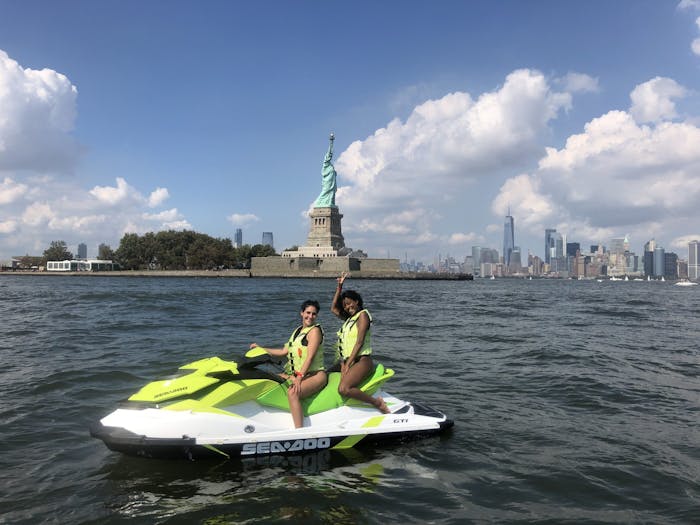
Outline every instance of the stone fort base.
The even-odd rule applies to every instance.
[[[318,258],[314,257],[291,257],[272,256],[268,257],[252,257],[251,262],[251,277],[337,277],[342,272],[350,272],[355,277],[389,277],[396,276],[400,273],[399,259],[386,259],[339,257]]]

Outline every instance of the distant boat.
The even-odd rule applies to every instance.
[[[682,279],[675,283],[674,282],[675,286],[681,286],[686,287],[693,286],[697,286],[698,284],[697,282],[693,282],[686,279]]]
[[[495,280],[495,276],[493,275],[491,275],[490,278],[491,280]]]
[[[632,279],[635,281],[643,281],[643,279],[639,277]]]
[[[649,275],[647,277],[647,281],[650,281],[651,279]]]
[[[664,276],[661,276],[661,277],[660,281],[665,282],[665,280]]]
[[[627,275],[626,276],[625,274],[624,281],[629,281],[629,279]]]
[[[611,276],[609,280],[612,281],[619,281],[620,279],[614,276],[614,275],[612,276]]]

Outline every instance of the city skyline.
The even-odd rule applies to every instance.
[[[332,4],[319,10],[315,4],[268,4],[108,1],[97,4],[83,0],[67,4],[33,0],[4,3],[0,29],[0,260],[27,253],[39,254],[53,241],[64,240],[74,253],[79,243],[117,247],[123,234],[183,228],[231,240],[241,227],[250,241],[273,231],[278,252],[305,242],[309,211],[320,186],[320,171],[329,131],[336,132],[334,164],[338,174],[337,203],[344,216],[344,233],[348,244],[369,254],[432,261],[439,253],[465,257],[474,245],[503,249],[503,216],[514,216],[522,260],[530,253],[542,256],[542,232],[549,227],[586,246],[630,235],[636,249],[651,238],[686,258],[688,241],[700,238],[700,146],[700,0],[563,3],[421,2]]]

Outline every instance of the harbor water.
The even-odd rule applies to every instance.
[[[376,359],[397,372],[385,389],[400,398],[419,401],[443,411],[456,422],[452,431],[438,437],[340,454],[326,451],[306,456],[269,458],[246,462],[219,459],[194,462],[123,457],[89,435],[88,427],[149,380],[170,375],[179,365],[207,356],[239,358],[251,342],[280,346],[299,321],[299,304],[310,297],[323,305],[319,319],[331,341],[339,325],[328,309],[336,282],[329,279],[235,279],[0,276],[0,444],[0,523],[22,524],[53,523],[336,523],[699,523],[700,514],[700,287],[678,287],[669,282],[538,280],[412,281],[348,280],[345,287],[359,290],[373,316],[373,346]]]

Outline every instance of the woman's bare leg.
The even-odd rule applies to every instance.
[[[288,400],[295,428],[299,428],[303,426],[303,412],[300,400],[320,391],[324,388],[327,383],[327,376],[325,372],[317,372],[317,373],[302,380],[300,387],[301,391],[299,395],[295,395],[291,390],[288,390]]]
[[[365,393],[357,387],[368,375],[374,369],[372,359],[364,357],[357,362],[342,377],[337,391],[343,396],[350,397],[371,405],[375,407],[383,413],[388,413],[390,412],[384,400],[380,397],[375,398]]]

